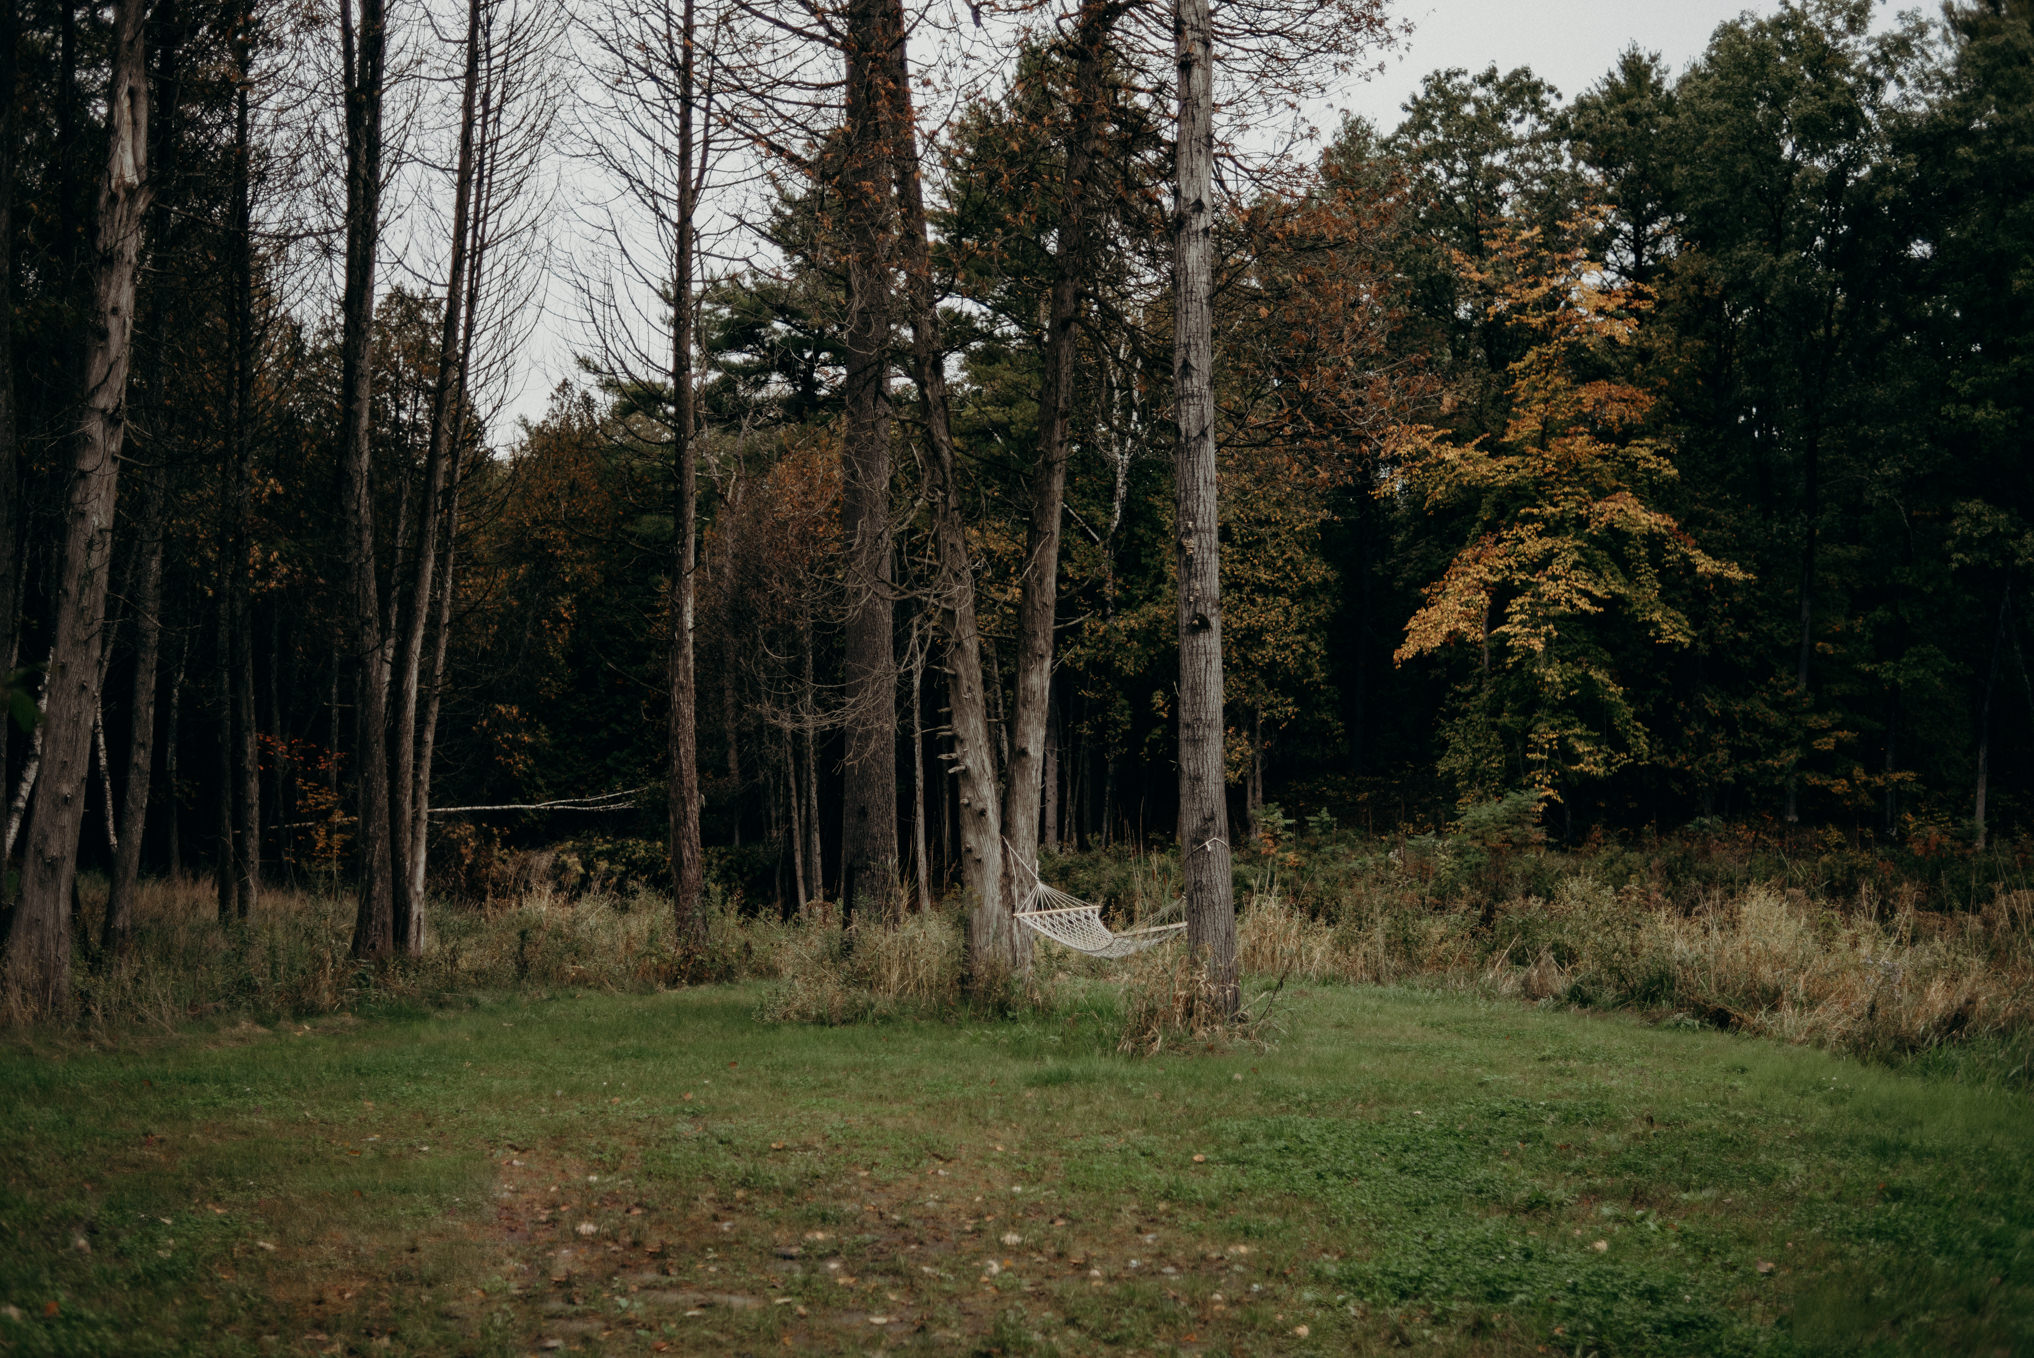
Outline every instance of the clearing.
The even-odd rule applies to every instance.
[[[1276,1049],[1141,1060],[1117,1055],[1108,1002],[1015,1020],[895,1021],[832,1029],[760,1024],[754,985],[643,995],[584,994],[131,1040],[111,1051],[18,1042],[1,1055],[0,1348],[16,1354],[416,1354],[878,1352],[1368,1353],[1408,1345],[1439,1354],[2034,1353],[2034,1124],[2025,1098],[1758,1040],[1415,989],[1317,987],[1289,996]]]

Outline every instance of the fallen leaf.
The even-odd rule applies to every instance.
[[[1205,1162],[1206,1158],[1205,1154],[1196,1154],[1192,1156],[1192,1161],[1197,1164]]]
[[[59,1311],[59,1303],[54,1300],[44,1303],[43,1314],[46,1317],[54,1317],[58,1315]]]
[[[1775,1264],[1770,1261],[1758,1261],[1756,1265],[1757,1272],[1762,1275],[1770,1275],[1775,1269]]]

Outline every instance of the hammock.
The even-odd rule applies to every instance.
[[[1159,924],[1113,933],[1102,921],[1100,908],[1041,882],[1035,869],[1016,860],[1033,883],[1014,918],[1029,928],[1073,950],[1099,958],[1123,958],[1178,936],[1187,926],[1185,920]],[[1177,911],[1184,902],[1176,902],[1165,914]],[[1005,850],[1015,859],[1006,839]]]

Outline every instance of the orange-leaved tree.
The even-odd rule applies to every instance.
[[[1518,330],[1524,351],[1507,367],[1503,430],[1461,442],[1432,426],[1403,424],[1390,435],[1379,493],[1465,530],[1465,539],[1408,624],[1396,662],[1450,654],[1467,660],[1443,734],[1441,769],[1467,798],[1481,800],[1522,785],[1552,796],[1654,758],[1654,742],[1631,688],[1672,649],[1693,639],[1685,608],[1692,590],[1743,577],[1737,566],[1706,554],[1659,504],[1661,491],[1676,475],[1669,444],[1653,425],[1655,398],[1629,376],[1626,358],[1649,304],[1641,287],[1614,284],[1582,249],[1586,220],[1555,234],[1515,225],[1478,261],[1458,256],[1456,267],[1486,302],[1490,320]]]

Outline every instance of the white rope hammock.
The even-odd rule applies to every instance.
[[[1005,849],[1030,878],[1031,886],[1014,918],[1027,927],[1071,949],[1098,958],[1122,958],[1177,937],[1187,926],[1184,920],[1157,924],[1117,933],[1110,930],[1102,921],[1100,908],[1043,883],[1034,868],[1017,859],[1006,838]],[[1169,915],[1179,910],[1184,902],[1177,902],[1162,914]]]

